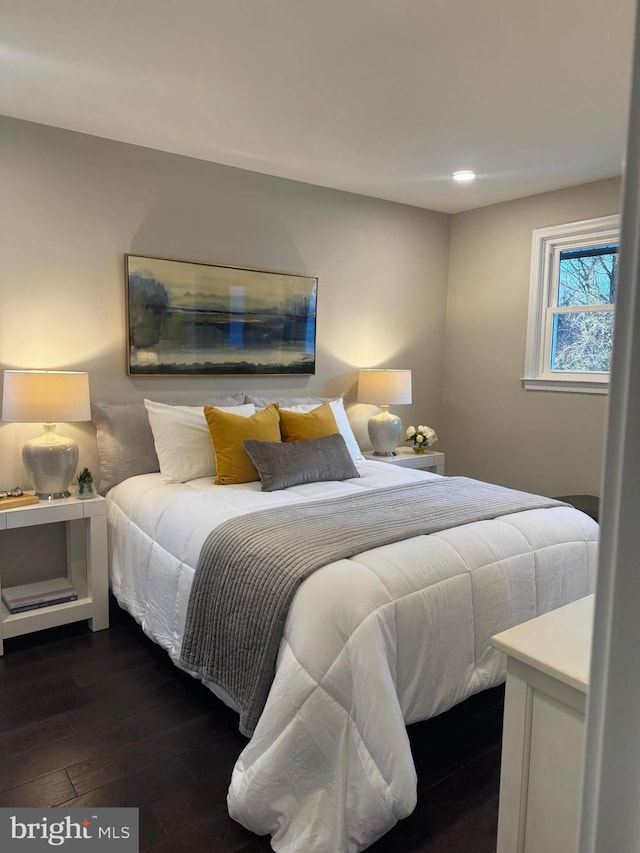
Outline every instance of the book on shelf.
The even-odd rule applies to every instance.
[[[78,600],[77,590],[69,584],[68,578],[56,578],[48,580],[18,586],[3,588],[1,595],[2,601],[10,614],[14,614]]]
[[[3,602],[8,611],[12,615],[65,603],[77,601],[78,597],[76,592],[69,596],[31,603],[16,606],[8,605],[3,595],[2,598]]]

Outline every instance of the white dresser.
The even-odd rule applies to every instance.
[[[505,704],[497,853],[576,853],[578,840],[585,731],[584,722],[589,673],[594,600],[591,595],[494,636],[490,642],[508,655]]]

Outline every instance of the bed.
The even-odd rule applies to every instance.
[[[235,766],[227,798],[230,815],[258,835],[270,834],[273,850],[289,853],[352,853],[366,848],[416,807],[416,777],[405,725],[439,714],[471,695],[500,683],[505,677],[504,658],[488,645],[494,633],[591,593],[594,587],[598,526],[591,518],[566,505],[518,512],[396,542],[329,563],[302,582],[289,609],[277,655],[275,677],[255,730]],[[337,499],[412,482],[441,479],[435,474],[356,459],[358,477],[340,481],[312,482],[265,494],[259,482],[219,486],[208,476],[168,484],[158,471],[125,478],[108,490],[111,580],[114,595],[179,667],[191,587],[200,551],[211,530],[242,515],[274,507]],[[214,694],[234,708],[234,700],[216,684],[204,681]]]

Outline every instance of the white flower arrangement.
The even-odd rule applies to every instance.
[[[438,440],[435,430],[427,426],[419,425],[417,428],[410,425],[406,431],[406,437],[405,441],[412,443],[414,447],[422,447],[431,446]]]

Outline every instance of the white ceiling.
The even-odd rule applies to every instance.
[[[453,212],[620,174],[626,132],[634,11],[632,0],[181,0],[0,0],[0,113],[16,117],[279,176],[447,212]],[[480,173],[473,185],[454,185],[449,173],[465,167]]]

